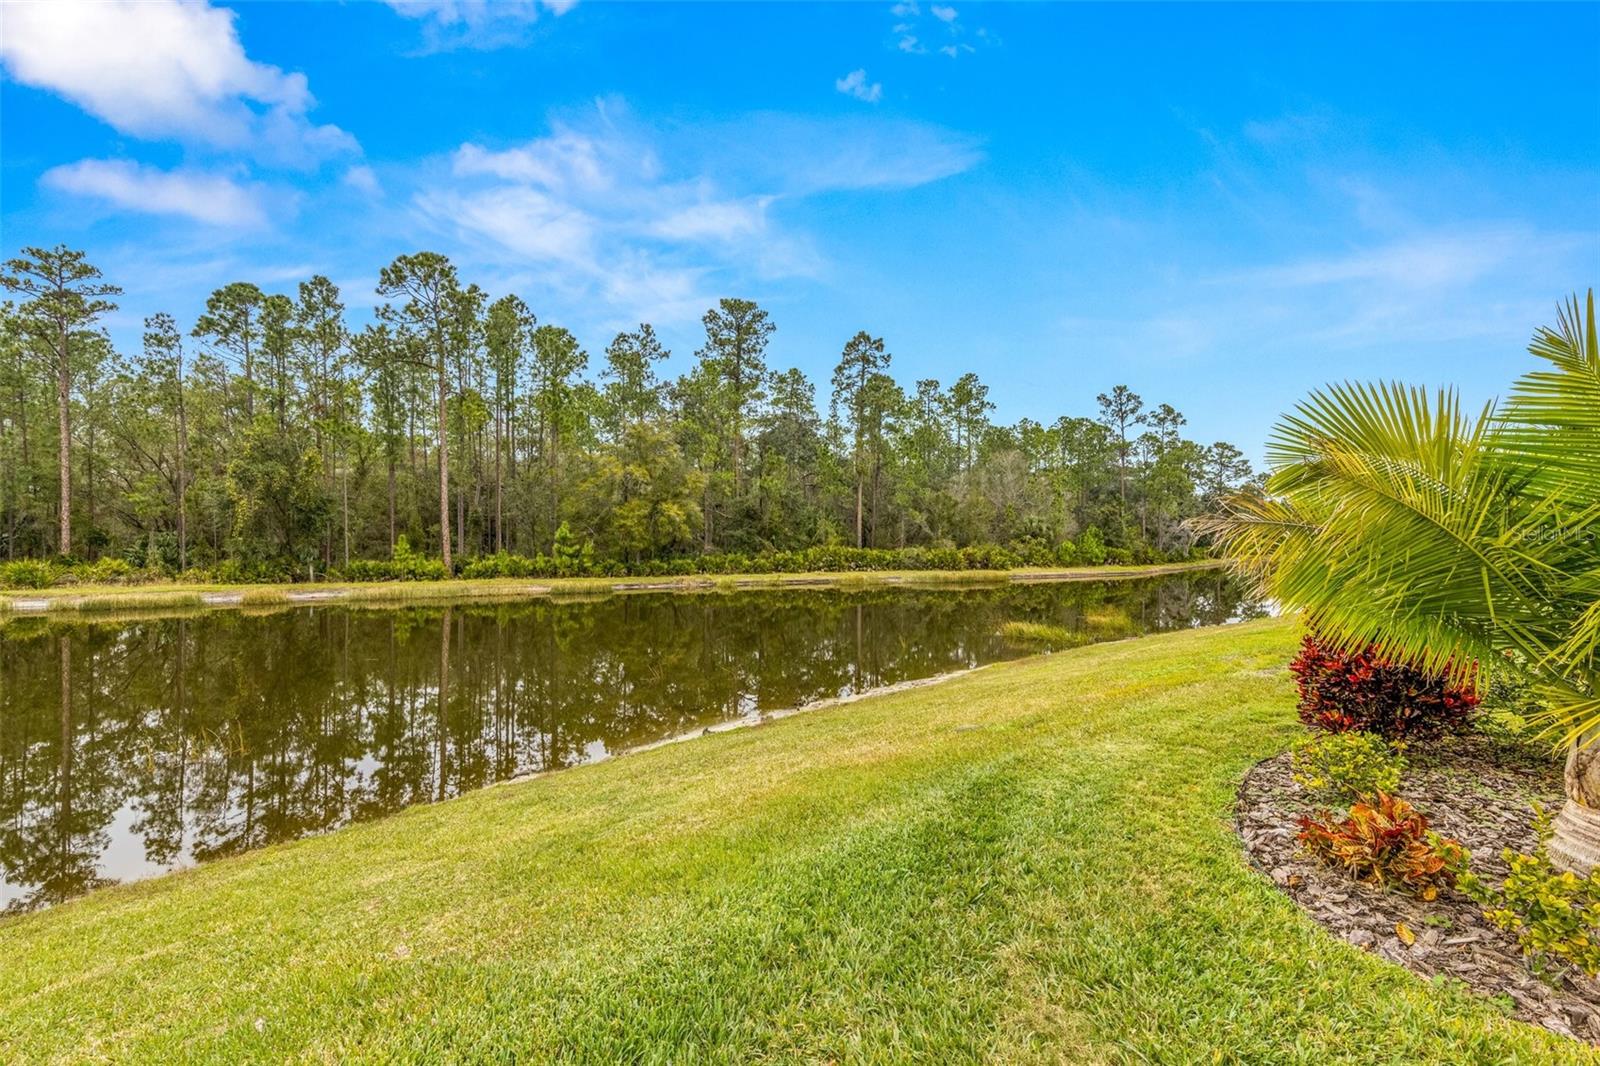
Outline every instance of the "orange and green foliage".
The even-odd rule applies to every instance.
[[[1300,820],[1299,842],[1325,862],[1341,867],[1359,880],[1383,887],[1397,886],[1426,899],[1436,898],[1439,889],[1454,884],[1454,871],[1463,852],[1459,844],[1430,832],[1427,818],[1403,799],[1380,792],[1371,802],[1356,802],[1345,819],[1336,822],[1326,811]]]

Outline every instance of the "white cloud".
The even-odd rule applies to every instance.
[[[839,190],[902,189],[930,183],[968,170],[983,160],[981,144],[975,138],[933,125],[863,113],[827,119],[766,112],[721,126],[699,128],[693,145],[705,161],[704,166],[766,192],[794,197]]]
[[[671,240],[686,241],[730,241],[759,234],[767,227],[766,210],[773,197],[758,197],[745,201],[712,201],[698,203],[667,214],[649,224],[647,230],[653,235]]]
[[[968,28],[961,22],[957,8],[946,4],[932,4],[927,11],[932,18],[932,22],[922,19],[922,9],[914,2],[907,1],[891,7],[890,12],[896,19],[891,31],[897,50],[909,54],[928,54],[931,50],[952,59],[975,52],[975,47],[964,39]],[[977,27],[971,35],[986,45],[999,44],[998,39],[983,27]]]
[[[604,146],[596,139],[559,128],[554,134],[508,150],[492,151],[473,143],[462,144],[453,157],[453,172],[462,176],[491,176],[509,181],[524,182],[552,188],[582,188],[596,191],[612,182],[607,163],[599,157]]]
[[[1531,236],[1518,230],[1480,230],[1471,232],[1431,234],[1399,240],[1335,256],[1307,259],[1261,270],[1246,276],[1258,282],[1291,287],[1367,284],[1380,285],[1386,290],[1401,289],[1413,290],[1465,285],[1476,281],[1515,257],[1520,244]]]
[[[836,90],[866,102],[877,103],[882,99],[882,84],[874,82],[868,83],[865,69],[857,69],[840,78],[835,81]]]
[[[224,175],[186,169],[166,171],[125,160],[85,160],[47,170],[40,180],[46,187],[75,195],[97,199],[129,211],[182,216],[214,226],[255,227],[265,224],[267,215],[261,187],[238,182]]]
[[[386,4],[400,14],[409,18],[430,20],[444,25],[481,24],[500,19],[536,20],[542,10],[559,16],[576,6],[577,0],[383,0]]]
[[[517,255],[532,260],[584,266],[595,261],[596,221],[581,210],[534,188],[517,186],[500,186],[469,191],[423,193],[417,203],[427,215],[491,238]]]
[[[382,186],[372,168],[366,165],[356,165],[347,169],[342,177],[343,184],[369,197],[376,197],[382,194]]]
[[[334,125],[314,125],[305,117],[315,103],[304,75],[250,60],[237,37],[233,12],[203,3],[186,4],[171,0],[107,0],[95,3],[61,0],[51,3],[13,4],[6,6],[0,56],[15,81],[57,93],[126,134],[149,139],[173,138],[183,142],[248,152],[268,161],[299,166],[357,148],[354,138]]]
[[[559,18],[577,5],[577,0],[383,0],[399,15],[424,22],[430,49],[446,49],[463,46],[484,49],[496,48],[520,42],[530,26],[546,13]]]
[[[809,239],[782,226],[780,206],[821,191],[907,188],[963,170],[981,158],[973,142],[933,127],[860,115],[854,120],[825,120],[759,113],[715,124],[645,126],[633,120],[622,102],[606,100],[588,114],[555,124],[548,135],[506,147],[467,142],[434,166],[410,201],[417,216],[439,235],[466,242],[473,258],[523,285],[559,293],[566,300],[635,321],[691,322],[717,294],[757,279],[814,277],[823,266]]]

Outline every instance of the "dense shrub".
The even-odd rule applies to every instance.
[[[1106,548],[1101,534],[1097,528],[1091,526],[1083,531],[1078,542],[1078,562],[1087,565],[1096,566],[1105,564],[1107,559]]]
[[[1342,821],[1336,821],[1325,810],[1316,817],[1301,817],[1298,840],[1313,854],[1362,881],[1383,887],[1397,886],[1429,900],[1436,897],[1440,888],[1453,884],[1464,853],[1459,844],[1429,832],[1427,818],[1402,799],[1381,792],[1370,802],[1356,802]]]
[[[214,582],[224,584],[259,584],[292,582],[301,576],[285,561],[230,558],[223,561],[210,576]]]
[[[80,579],[87,582],[114,584],[129,583],[140,579],[141,575],[148,576],[149,571],[139,571],[125,559],[113,556],[106,556],[90,564],[85,564],[77,568]]]
[[[1352,731],[1341,733],[1313,733],[1304,736],[1295,743],[1292,758],[1294,779],[1309,790],[1341,803],[1370,798],[1380,793],[1393,793],[1398,786],[1406,762],[1381,736],[1366,732]]]
[[[1302,721],[1312,728],[1333,732],[1360,731],[1374,732],[1388,739],[1432,735],[1445,728],[1460,728],[1478,701],[1473,687],[1453,685],[1443,676],[1429,674],[1409,666],[1386,661],[1371,648],[1355,654],[1339,653],[1308,634],[1303,640],[1300,653],[1290,665],[1299,689],[1299,713]]]
[[[45,561],[23,559],[0,564],[0,587],[8,588],[31,589],[44,588],[54,583],[55,574],[51,565]]]
[[[1049,567],[1057,564],[1056,550],[1042,537],[1029,537],[1016,540],[1008,546],[1009,552],[1019,560],[1020,565],[1032,567]]]
[[[1545,846],[1552,830],[1549,815],[1535,806],[1535,824],[1540,842],[1532,855],[1506,849],[1502,855],[1510,871],[1499,887],[1492,887],[1466,868],[1464,853],[1457,867],[1457,880],[1462,891],[1485,908],[1484,918],[1515,935],[1523,951],[1537,970],[1551,974],[1569,965],[1592,977],[1600,976],[1600,868],[1581,878],[1569,871],[1557,871],[1550,861]]]
[[[442,580],[450,576],[442,561],[416,552],[411,547],[406,537],[402,536],[397,539],[392,557],[388,560],[355,560],[344,568],[341,575],[346,580],[359,582],[380,581],[421,581]]]
[[[595,558],[592,545],[564,526],[558,532],[550,555],[524,556],[501,552],[460,562],[456,573],[469,579],[522,578],[728,575],[732,574],[837,573],[883,571],[1002,571],[1026,566],[1101,565],[1108,554],[1095,529],[1086,530],[1077,545],[1069,540],[1054,548],[1041,538],[1029,538],[1006,545],[933,546],[896,549],[860,548],[838,545],[753,553],[729,552],[627,562]],[[174,576],[172,567],[141,568],[142,561],[162,554],[137,551],[123,557],[106,557],[94,563],[22,561],[0,565],[0,587],[35,588],[80,582],[129,583],[160,580]],[[417,553],[401,536],[390,559],[354,560],[328,574],[329,578],[354,582],[433,581],[451,576],[439,559]],[[186,581],[230,584],[285,583],[307,580],[307,567],[289,560],[229,558],[211,569],[193,568],[180,576]],[[1155,562],[1167,558],[1157,551],[1149,556]]]

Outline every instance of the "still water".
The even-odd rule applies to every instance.
[[[801,589],[698,594],[635,593],[590,600],[552,599],[396,608],[304,607],[261,613],[219,612],[99,622],[17,619],[0,628],[0,910],[20,911],[60,901],[104,884],[137,879],[440,799],[510,778],[574,765],[711,725],[1029,654],[998,634],[1005,621],[1044,622],[1068,628],[1087,642],[1230,621],[1262,613],[1219,571],[1150,579],[965,588]]]

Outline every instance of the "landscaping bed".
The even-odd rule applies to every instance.
[[[1291,756],[1286,752],[1257,764],[1244,778],[1238,796],[1236,827],[1251,862],[1320,924],[1345,941],[1439,983],[1458,981],[1499,1003],[1509,1014],[1562,1034],[1600,1044],[1600,982],[1568,973],[1547,982],[1530,971],[1514,935],[1485,921],[1481,907],[1460,892],[1447,889],[1430,903],[1409,894],[1368,886],[1320,862],[1296,845],[1297,821],[1320,806],[1292,776]],[[1510,752],[1477,734],[1467,733],[1432,742],[1412,756],[1400,793],[1429,818],[1433,829],[1470,849],[1472,870],[1495,883],[1505,876],[1504,848],[1529,853],[1536,845],[1530,806],[1534,801],[1553,811],[1562,801],[1561,764],[1529,752]]]

